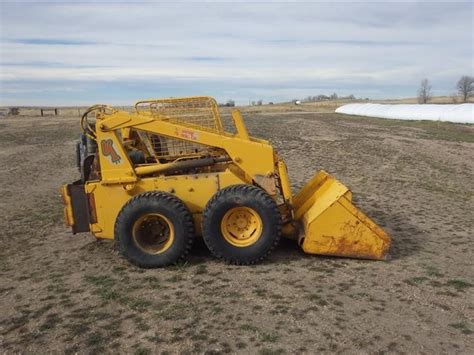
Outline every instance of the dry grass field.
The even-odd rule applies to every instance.
[[[294,189],[299,189],[318,170],[324,168],[353,189],[356,203],[394,238],[389,260],[380,262],[304,255],[291,241],[284,241],[265,263],[248,267],[230,266],[213,259],[201,242],[197,243],[188,262],[168,269],[144,270],[134,267],[117,255],[112,242],[100,241],[87,234],[73,236],[63,224],[59,186],[76,178],[74,145],[80,131],[76,110],[62,111],[59,117],[38,117],[36,111],[24,111],[23,115],[0,119],[0,236],[0,353],[82,353],[123,352],[140,354],[241,353],[263,354],[318,353],[474,353],[474,270],[473,266],[474,234],[474,126],[432,122],[413,122],[341,116],[324,109],[287,108],[282,113],[275,104],[256,110],[246,109],[245,119],[252,135],[269,139],[288,163]]]

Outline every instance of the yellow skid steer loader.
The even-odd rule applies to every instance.
[[[295,239],[305,253],[372,259],[383,259],[389,250],[390,239],[384,231],[351,203],[352,194],[348,188],[323,171],[318,172],[297,195],[293,197],[285,163],[277,154],[269,142],[249,136],[239,111],[232,111],[233,133],[224,129],[216,101],[209,97],[193,97],[141,101],[136,104],[134,112],[130,113],[102,105],[91,106],[84,114],[81,121],[83,132],[77,146],[77,163],[81,176],[80,180],[61,187],[66,224],[72,227],[73,233],[90,232],[98,238],[115,239],[119,250],[128,260],[141,267],[160,267],[170,265],[186,258],[196,237],[201,235],[212,254],[234,264],[251,264],[261,261],[276,247],[282,235]]]

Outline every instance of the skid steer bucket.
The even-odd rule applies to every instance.
[[[352,194],[349,189],[324,171],[320,171],[312,178],[294,198],[294,207],[295,219],[303,225],[299,238],[299,244],[306,253],[370,259],[384,259],[390,246],[390,237],[368,217],[351,203]]]

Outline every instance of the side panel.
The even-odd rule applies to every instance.
[[[74,223],[72,226],[72,230],[74,234],[79,233],[86,232],[90,231],[89,224],[89,213],[90,215],[87,196],[83,185],[77,185],[71,184],[66,186],[71,200],[71,205]]]
[[[102,183],[107,183],[111,184],[118,183],[134,182],[137,180],[131,163],[127,153],[123,148],[122,143],[117,135],[116,131],[106,132],[102,132],[101,130],[97,130],[97,140],[100,163],[102,180]]]
[[[174,194],[184,202],[193,214],[196,225],[197,234],[200,234],[200,216],[204,208],[208,201],[218,190],[230,185],[246,183],[229,171],[219,173],[216,173],[145,178],[138,181],[131,190],[126,190],[122,184],[102,184],[99,182],[91,182],[86,185],[86,191],[93,194],[95,202],[97,218],[97,223],[91,224],[91,232],[97,237],[110,239],[114,239],[114,227],[115,221],[120,211],[124,205],[129,199],[138,194],[149,191],[162,191]]]

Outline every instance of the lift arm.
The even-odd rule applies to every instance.
[[[125,128],[131,128],[145,131],[154,134],[175,138],[225,150],[234,163],[249,177],[256,182],[273,174],[275,169],[273,147],[264,140],[249,139],[240,116],[235,116],[238,134],[221,133],[190,124],[173,122],[164,117],[117,111],[106,115],[98,114],[97,119],[96,132],[101,162],[102,177],[104,181],[110,183],[131,182],[136,181],[137,177],[117,135],[117,130]],[[117,144],[117,157],[109,156]]]

